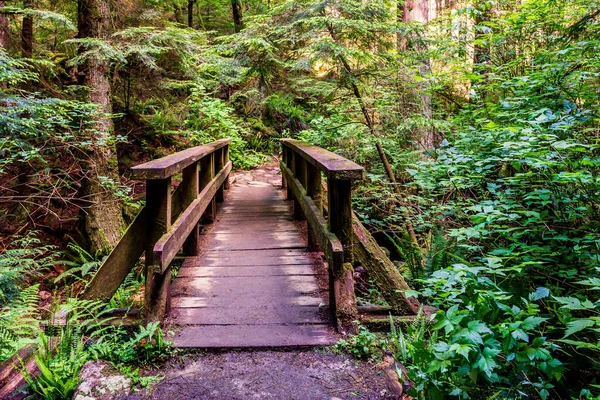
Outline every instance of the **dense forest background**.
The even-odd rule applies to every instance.
[[[410,293],[440,311],[390,335],[381,342],[363,330],[358,342],[390,348],[407,369],[403,372],[414,383],[413,394],[426,398],[595,398],[599,395],[600,315],[600,154],[599,150],[600,72],[600,3],[594,0],[372,0],[273,1],[254,0],[78,0],[0,1],[0,226],[0,361],[8,358],[24,344],[35,340],[40,322],[57,301],[78,294],[141,205],[140,188],[128,179],[129,168],[137,163],[224,137],[232,137],[231,157],[236,168],[248,169],[269,161],[279,150],[278,138],[293,137],[324,147],[366,166],[368,178],[355,190],[354,205],[359,216],[390,253],[414,291]],[[136,304],[143,274],[137,271],[113,299],[112,307],[131,307]],[[382,302],[376,288],[368,288],[362,295],[364,302]],[[106,347],[94,356],[112,357]]]

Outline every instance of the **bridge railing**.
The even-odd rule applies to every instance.
[[[83,298],[109,300],[141,257],[145,252],[146,282],[144,304],[145,317],[146,321],[161,320],[169,308],[169,291],[171,271],[170,264],[181,248],[186,256],[194,256],[198,254],[199,222],[209,223],[214,220],[216,213],[216,202],[223,201],[223,190],[228,188],[228,178],[232,168],[232,164],[229,159],[229,147],[230,139],[222,139],[206,145],[194,147],[132,168],[132,179],[146,180],[146,205],[127,229],[124,235],[90,282],[83,293]],[[181,182],[173,192],[172,185],[173,177],[181,173]]]
[[[309,246],[317,244],[326,256],[329,267],[329,296],[330,308],[335,324],[339,330],[353,330],[352,322],[357,316],[353,277],[353,235],[351,193],[353,181],[363,178],[363,168],[355,163],[331,152],[313,145],[293,139],[281,139],[282,155],[281,168],[284,185],[287,189],[288,199],[294,199],[294,215],[298,218],[306,219],[309,227]],[[324,198],[322,177],[326,178],[327,188],[327,199]],[[323,212],[324,200],[328,205],[327,220]]]

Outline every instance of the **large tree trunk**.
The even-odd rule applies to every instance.
[[[430,20],[429,6],[429,0],[406,0],[404,3],[402,16],[403,22],[418,21],[416,22],[426,23]],[[420,144],[422,148],[427,151],[433,148],[435,144],[435,137],[434,130],[430,127],[425,127],[419,131],[418,135],[414,138],[415,142]],[[431,99],[427,92],[427,81],[425,78],[418,87],[421,92],[421,101],[422,113],[425,118],[429,120],[433,118]],[[424,59],[419,66],[419,71],[421,76],[425,77],[431,73],[430,63],[428,59]],[[413,38],[414,44],[414,49],[419,52],[424,52],[428,49],[421,42],[420,38]]]
[[[33,51],[33,18],[30,16],[24,16],[22,23],[22,32],[21,36],[22,42],[22,57],[27,58],[32,57]],[[23,8],[27,9],[32,7],[32,0],[23,0]]]
[[[4,48],[6,50],[8,49],[9,39],[8,20],[5,14],[0,14],[0,47]],[[0,7],[5,7],[6,5],[4,0],[0,0]]]
[[[241,1],[239,0],[231,0],[232,10],[234,25],[234,29],[236,33],[241,31],[243,27],[243,18]]]
[[[85,218],[85,232],[89,240],[92,251],[105,251],[115,246],[119,241],[123,225],[123,221],[120,204],[112,191],[108,190],[101,185],[101,177],[106,177],[119,183],[116,153],[112,138],[114,129],[112,119],[103,114],[97,118],[94,151],[88,155],[89,171],[83,185],[83,197],[88,205]],[[98,105],[101,112],[107,114],[112,112],[110,81],[108,77],[110,65],[108,61],[95,57],[88,59],[83,67],[84,78],[83,82],[89,89],[89,101]],[[102,0],[78,0],[78,19],[79,37],[85,37],[107,39],[109,35],[109,2]]]

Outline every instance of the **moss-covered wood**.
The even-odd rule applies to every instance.
[[[361,265],[367,270],[368,274],[382,294],[384,298],[392,308],[394,313],[406,315],[416,315],[420,306],[419,302],[413,298],[407,298],[405,292],[410,288],[400,273],[381,248],[370,233],[364,227],[356,215],[353,215],[353,226],[354,242],[353,251],[355,262]]]

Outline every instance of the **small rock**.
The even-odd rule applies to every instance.
[[[41,290],[43,291],[39,291],[38,295],[42,301],[45,301],[51,298],[52,296],[52,294],[50,292]]]
[[[74,400],[108,400],[119,399],[131,392],[132,380],[124,375],[121,375],[111,367],[109,363],[102,361],[89,361],[83,367],[80,373],[80,378],[82,381],[75,392]]]

